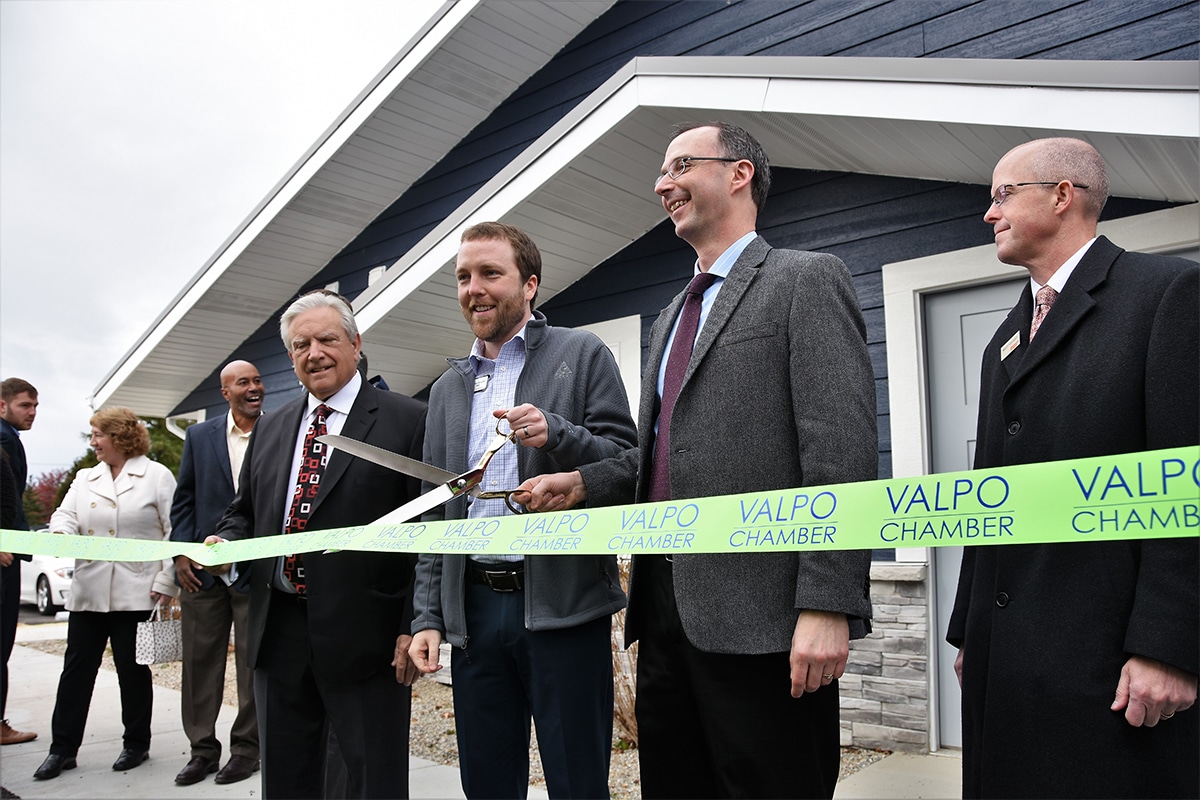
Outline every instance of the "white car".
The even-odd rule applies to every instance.
[[[42,615],[51,616],[65,605],[69,596],[76,559],[34,554],[31,561],[21,563],[21,579],[20,602],[34,604]]]

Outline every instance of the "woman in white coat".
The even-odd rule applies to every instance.
[[[150,668],[135,662],[136,627],[158,603],[167,603],[177,592],[172,559],[143,562],[120,562],[77,559],[67,608],[70,612],[66,651],[52,719],[52,741],[49,754],[33,776],[38,779],[50,779],[76,766],[76,755],[81,744],[95,681],[106,646],[110,641],[119,681],[124,732],[122,750],[112,769],[122,771],[139,766],[149,755],[153,693]],[[153,540],[165,540],[170,534],[170,506],[176,482],[168,468],[147,458],[149,435],[130,408],[103,408],[92,416],[90,444],[100,464],[77,474],[66,496],[49,521],[54,533]]]

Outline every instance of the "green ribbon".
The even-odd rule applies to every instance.
[[[205,566],[304,552],[350,550],[377,552],[546,555],[550,554],[745,553],[982,545],[1034,544],[1193,537],[1200,535],[1200,445],[1157,451],[875,481],[494,518],[347,527],[286,535],[269,535],[211,545],[8,530],[0,531],[0,551],[116,561],[149,561],[184,555]]]

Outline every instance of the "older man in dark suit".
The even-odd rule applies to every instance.
[[[529,481],[531,508],[556,509],[587,499],[592,504],[685,498],[876,479],[877,449],[874,382],[859,305],[847,267],[832,255],[774,249],[755,233],[756,217],[769,192],[769,165],[757,141],[735,125],[679,125],[667,150],[656,190],[679,235],[697,253],[696,278],[661,314],[652,329],[640,408],[639,449],[571,472]],[[845,671],[850,639],[866,635],[870,614],[868,553],[782,553],[651,556],[634,557],[625,641],[639,640],[637,714],[643,797],[832,797],[840,763],[837,680]]]
[[[1195,702],[1200,651],[1200,555],[1195,539],[970,548],[966,549],[947,639],[960,648],[956,664],[963,690],[964,797],[1200,797],[1200,736]],[[1126,453],[1200,443],[1200,265],[1182,259],[1125,252],[1097,233],[1097,222],[1108,195],[1106,168],[1100,154],[1086,141],[1059,138],[1032,141],[1008,152],[994,169],[992,201],[984,220],[993,225],[999,261],[1027,268],[1031,281],[983,354],[975,467],[980,468]]]
[[[348,797],[407,798],[407,749],[410,697],[405,681],[416,675],[407,658],[411,629],[414,555],[349,552],[313,552],[253,562],[248,637],[260,726],[263,793],[266,798],[322,797],[328,726],[336,736],[345,765]],[[336,433],[420,459],[424,434],[425,407],[409,397],[372,388],[356,371],[361,341],[349,302],[332,292],[316,291],[298,298],[281,316],[281,334],[306,394],[261,419],[250,438],[236,497],[216,531],[222,539],[241,539],[364,524],[379,518],[419,493],[419,481],[326,447],[314,439],[324,433]]]
[[[180,596],[183,637],[183,677],[181,691],[181,713],[184,730],[191,745],[191,759],[174,779],[177,785],[195,784],[214,771],[216,784],[234,783],[250,777],[259,767],[258,731],[251,670],[247,661],[248,571],[229,567],[222,575],[212,576],[184,555],[176,557],[176,580],[183,590]],[[220,372],[221,394],[230,406],[227,413],[187,428],[176,489],[171,508],[171,541],[200,542],[212,534],[235,494],[240,470],[250,434],[261,413],[264,396],[262,380],[256,367],[247,361],[233,361]],[[238,712],[230,730],[230,760],[218,771],[222,748],[216,734],[216,721],[222,704],[231,624],[234,630],[238,697]]]

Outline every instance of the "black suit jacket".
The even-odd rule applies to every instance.
[[[215,533],[217,525],[234,497],[234,491],[226,432],[228,414],[222,414],[216,418],[191,426],[187,430],[170,517],[172,526],[170,540],[180,542],[203,542],[207,536]],[[198,568],[193,570],[201,582],[203,591],[210,589],[218,579]],[[240,568],[240,573],[234,585],[243,591],[248,588],[249,569]]]
[[[313,655],[313,669],[329,679],[357,680],[390,667],[398,635],[411,631],[414,555],[344,551],[335,553],[309,553],[305,555],[309,632]],[[259,420],[252,432],[239,481],[239,491],[217,528],[217,535],[230,540],[282,534],[290,468],[302,417],[307,409],[307,394]],[[419,481],[337,450],[330,455],[309,522],[309,531],[370,523],[420,493]],[[381,391],[364,383],[342,428],[342,435],[418,459],[422,458],[426,406],[404,395]],[[257,665],[265,632],[270,624],[271,581],[277,560],[261,559],[252,563],[249,626],[249,659],[252,667]]]
[[[1197,587],[1200,582],[1200,547],[1191,539],[966,548],[947,639],[964,650],[964,796],[1198,796],[1198,729],[1195,709],[1152,728],[1135,729],[1110,708],[1124,662],[1133,654],[1156,659],[1196,674],[1200,657],[1200,618]],[[983,355],[975,468],[982,468],[1152,450],[1200,443],[1200,265],[1180,259],[1125,252],[1101,236],[1079,262],[1031,344],[1028,339],[1034,304],[1029,285]],[[1017,333],[1021,344],[1002,361],[999,350]]]
[[[8,457],[10,466],[15,478],[18,495],[15,520],[11,529],[18,530],[29,530],[21,498],[27,486],[27,462],[24,447],[15,428],[5,420],[0,419],[0,445]],[[22,556],[27,561],[30,556]]]

